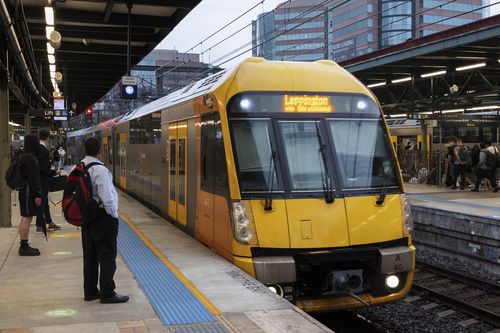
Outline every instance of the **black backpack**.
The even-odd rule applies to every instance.
[[[62,202],[62,208],[65,219],[69,223],[76,226],[81,226],[87,224],[97,216],[98,205],[93,198],[92,189],[92,185],[88,169],[95,165],[104,165],[97,162],[93,162],[86,165],[82,162],[71,171],[65,183]]]
[[[21,161],[20,163],[21,156],[12,157],[11,162],[6,172],[5,176],[5,180],[8,187],[13,190],[18,190],[24,187],[26,182],[22,175],[21,168]]]
[[[460,147],[459,150],[459,157],[462,162],[468,162],[469,160],[469,152],[467,148],[465,147]]]
[[[486,158],[485,164],[489,169],[493,169],[497,167],[497,156],[489,151],[484,151]]]

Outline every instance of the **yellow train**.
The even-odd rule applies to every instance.
[[[399,168],[379,104],[367,88],[333,61],[322,60],[311,63],[267,61],[261,58],[250,58],[233,68],[222,71],[111,121],[68,134],[73,156],[79,154],[81,140],[89,135],[100,136],[104,146],[102,159],[114,174],[115,183],[216,252],[306,311],[326,311],[378,304],[400,299],[408,293],[413,278],[415,251],[411,238],[412,220],[404,193]]]

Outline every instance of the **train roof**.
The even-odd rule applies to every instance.
[[[221,101],[226,102],[237,93],[243,91],[285,91],[338,92],[361,93],[373,97],[372,92],[351,74],[332,60],[322,60],[311,62],[269,61],[262,58],[248,58],[232,68],[226,69],[189,85],[114,119],[112,123],[108,124],[102,123],[92,127],[68,133],[68,137],[86,135],[104,128],[108,128],[143,116],[158,111],[175,104],[184,102],[216,90],[223,85],[222,94],[216,94]]]

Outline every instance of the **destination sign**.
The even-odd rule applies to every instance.
[[[297,96],[295,95],[284,95],[283,100],[283,108],[285,112],[333,112],[334,108],[330,101],[330,97],[326,96],[312,95],[314,96],[304,95]]]

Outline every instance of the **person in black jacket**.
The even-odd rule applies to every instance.
[[[21,221],[19,227],[19,231],[21,242],[19,250],[19,255],[24,256],[36,256],[40,255],[40,250],[33,248],[28,244],[29,229],[33,216],[37,215],[38,209],[42,201],[42,190],[41,186],[40,173],[36,156],[38,156],[40,148],[39,140],[37,135],[30,134],[25,137],[24,142],[24,151],[21,156],[20,161],[21,171],[25,184],[19,191],[19,197]]]
[[[52,222],[48,200],[48,196],[51,179],[56,173],[51,167],[49,152],[47,147],[48,139],[50,134],[48,130],[42,128],[39,133],[40,141],[40,151],[38,156],[37,156],[39,164],[42,189],[42,203],[37,215],[36,223],[38,232],[43,231],[43,225],[47,224],[47,230],[59,230],[61,227]]]

